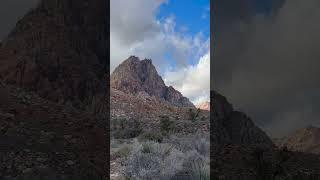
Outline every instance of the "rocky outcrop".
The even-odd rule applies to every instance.
[[[14,85],[36,92],[42,97],[49,99],[55,102],[70,103],[77,107],[82,107],[90,104],[93,98],[98,94],[103,94],[106,90],[106,82],[104,79],[108,78],[108,73],[106,73],[108,56],[108,40],[109,36],[108,31],[108,2],[104,0],[95,0],[91,1],[81,0],[44,0],[39,3],[38,7],[32,10],[18,22],[15,28],[3,42],[0,48],[0,77],[4,82]]]
[[[116,89],[111,88],[110,93],[110,111],[111,123],[115,122],[122,119],[132,120],[136,120],[140,121],[143,125],[143,129],[146,130],[156,131],[159,130],[159,124],[161,117],[166,116],[175,122],[177,132],[190,133],[194,133],[199,130],[205,132],[209,132],[209,115],[210,115],[208,111],[201,111],[199,112],[197,121],[194,122],[190,120],[190,108],[177,107],[169,102],[158,98],[154,96],[151,96],[144,92],[139,93],[134,95],[129,93],[125,93]],[[194,108],[194,112],[196,111]]]
[[[183,107],[190,107],[194,108],[195,106],[185,97],[183,97],[181,93],[172,87],[167,87],[162,79],[157,72],[156,68],[153,65],[151,60],[147,59],[141,60],[137,57],[131,56],[117,67],[111,75],[110,86],[115,89],[119,90],[123,92],[132,94],[136,94],[140,92],[145,92],[151,96],[154,96],[165,100],[176,106]]]
[[[84,111],[80,111],[72,107],[68,107],[54,103],[42,98],[37,95],[12,86],[0,85],[0,178],[9,180],[18,179],[54,179],[72,179],[76,180],[95,179],[103,179],[108,177],[106,169],[107,161],[106,151],[107,143],[107,133],[105,130],[105,122],[100,124],[95,118],[93,114]]]
[[[311,153],[320,154],[320,140],[319,142],[320,136],[320,128],[311,126],[305,128],[299,129],[294,132],[288,136],[275,140],[275,144],[279,147],[287,147],[289,150],[294,151],[309,153]]]
[[[265,132],[264,132],[254,124],[250,118],[241,112],[235,111],[230,103],[226,99],[226,98],[212,90],[211,95],[211,100],[213,104],[213,116],[211,116],[211,123],[213,123],[211,132],[213,135],[213,143],[218,146],[220,145],[229,144],[254,145],[260,145],[268,147],[273,147],[273,143],[271,139],[267,136]]]
[[[308,179],[320,179],[320,157],[316,155],[298,152],[292,152],[285,148],[281,149],[276,148],[269,137],[259,128],[255,126],[251,119],[241,112],[235,111],[225,97],[213,91],[211,93],[211,100],[213,107],[211,113],[211,124],[210,128],[211,138],[211,175],[213,179],[230,180],[246,179],[251,180],[261,179],[262,180],[276,179],[280,180],[293,179],[297,179],[301,180]]]

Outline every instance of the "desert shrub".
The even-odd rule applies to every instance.
[[[163,135],[161,133],[157,132],[145,132],[143,133],[137,138],[141,141],[154,141],[160,143],[163,141]]]
[[[199,115],[200,111],[199,107],[196,111],[193,111],[193,109],[189,109],[189,113],[188,111],[189,116],[189,120],[192,120],[190,121],[195,122],[197,119]]]
[[[119,158],[125,158],[129,156],[131,151],[130,147],[127,145],[126,145],[122,147],[117,151],[115,152],[115,156]]]
[[[210,163],[209,157],[205,157],[200,154],[195,150],[194,150],[183,153],[184,157],[182,167],[174,176],[172,179],[184,179],[201,180],[205,180],[210,179],[210,170],[209,161]]]
[[[154,142],[149,141],[142,144],[138,143],[134,144],[132,152],[126,163],[125,173],[127,177],[134,180],[143,179],[170,179],[182,168],[183,162],[183,153],[177,150],[172,148],[169,144],[161,144]]]
[[[181,177],[190,177],[187,179],[204,180],[209,179],[210,175],[209,157],[210,151],[209,135],[198,133],[196,135],[184,136],[180,136],[172,135],[164,138],[163,143],[159,143],[152,141],[148,141],[141,143],[136,141],[133,146],[130,156],[127,159],[125,169],[125,174],[131,179],[181,179]]]
[[[210,168],[209,164],[210,160],[209,156],[207,157],[206,157],[202,155],[197,151],[195,150],[191,150],[193,151],[188,151],[185,155],[186,159],[183,165],[185,171],[193,178],[191,179],[204,180],[210,179]]]
[[[191,174],[192,179],[203,180],[209,180],[210,178],[210,168],[209,164],[202,161],[200,162],[194,162],[191,167],[192,167]]]
[[[168,138],[164,140],[165,143],[169,143],[171,144],[177,149],[183,152],[185,152],[195,150],[205,157],[209,157],[210,153],[210,139],[209,134],[201,133],[202,132],[197,132],[194,134],[186,136],[172,135]]]
[[[200,119],[201,121],[205,121],[207,118],[204,116],[203,115]]]
[[[160,116],[160,129],[162,133],[166,135],[167,134],[171,131],[175,130],[174,129],[174,125],[175,126],[173,121],[170,120],[169,116]]]
[[[111,126],[111,134],[114,138],[121,139],[133,138],[139,136],[142,132],[142,127],[140,122],[134,119],[135,120],[119,119],[115,119],[117,120],[113,120]]]

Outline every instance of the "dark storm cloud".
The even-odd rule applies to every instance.
[[[38,0],[1,0],[0,3],[0,41],[9,33],[19,19],[22,18],[25,13],[37,4]]]
[[[274,136],[280,136],[286,134],[294,129],[303,127],[311,124],[319,125],[320,95],[320,81],[319,77],[320,61],[320,24],[317,22],[320,17],[320,1],[316,0],[287,0],[283,5],[279,4],[275,6],[279,9],[277,10],[273,9],[272,16],[255,15],[250,13],[244,16],[243,19],[235,19],[225,18],[230,21],[217,29],[217,43],[214,55],[214,74],[213,83],[215,88],[223,94],[228,97],[235,107],[249,114],[257,123]]]

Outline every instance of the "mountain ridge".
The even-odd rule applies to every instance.
[[[290,134],[289,135],[282,138],[275,139],[275,142],[277,146],[281,147],[285,147],[292,151],[295,151],[309,153],[320,154],[320,141],[319,143],[320,135],[320,129],[319,127],[311,126],[307,126],[307,127],[299,129]]]
[[[171,86],[166,86],[162,78],[158,73],[156,69],[152,63],[152,59],[147,59],[141,60],[135,56],[131,56],[117,66],[111,75],[110,82],[110,86],[115,89],[120,90],[126,93],[135,94],[141,92],[145,92],[151,96],[154,96],[163,99],[176,106],[181,107],[186,107],[195,108],[195,106],[190,102],[188,98],[184,97],[180,92],[176,90]]]

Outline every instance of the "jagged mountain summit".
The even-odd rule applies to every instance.
[[[152,63],[153,62],[149,59],[140,60],[139,58],[134,56],[130,56],[130,57],[120,64],[114,71],[111,75],[110,86],[115,89],[119,90],[123,92],[132,94],[145,93],[152,96],[162,99],[176,106],[181,107],[189,107],[194,108],[195,106],[190,102],[188,98],[184,97],[180,92],[176,90],[171,86],[166,86],[163,80]]]
[[[212,90],[211,93],[211,100],[213,107],[212,107],[210,132],[212,137],[211,142],[211,161],[212,167],[211,165],[213,179],[266,179],[264,180],[275,179],[283,180],[290,179],[320,179],[320,157],[316,155],[299,152],[294,152],[283,149],[278,149],[273,143],[266,133],[254,124],[254,123],[248,116],[241,112],[235,111],[232,106],[225,97]]]
[[[287,147],[289,150],[301,152],[310,153],[320,154],[320,140],[319,142],[320,136],[320,128],[312,126],[308,126],[308,127],[300,129],[297,130],[288,136],[275,140],[276,145],[280,147]]]
[[[97,94],[103,94],[106,90],[106,81],[108,74],[106,71],[108,59],[107,49],[109,48],[108,19],[108,2],[104,0],[41,0],[37,7],[29,11],[22,19],[18,21],[15,27],[3,42],[0,48],[0,77],[3,82],[21,87],[36,92],[42,97],[47,98],[56,102],[67,103],[69,102],[78,107],[85,105],[90,104],[93,98]]]
[[[252,120],[245,114],[241,112],[234,110],[232,106],[225,97],[221,95],[214,91],[211,91],[211,100],[213,103],[213,114],[212,118],[211,123],[213,123],[211,133],[213,133],[213,143],[217,145],[217,146],[231,143],[232,144],[262,145],[268,147],[274,147],[272,140],[267,136],[267,134],[254,124]]]
[[[308,154],[300,152],[294,152],[283,149],[278,149],[267,135],[261,129],[257,127],[251,119],[243,113],[234,110],[232,106],[225,97],[212,90],[211,93],[211,101],[213,105],[211,120],[211,127],[210,132],[212,136],[211,142],[212,152],[211,164],[213,179],[277,179],[281,180],[292,179],[320,179],[320,157],[313,154]]]

